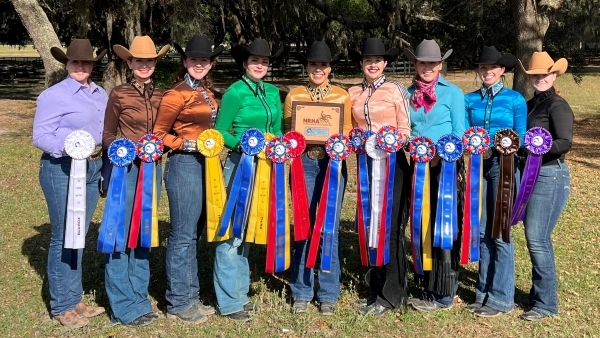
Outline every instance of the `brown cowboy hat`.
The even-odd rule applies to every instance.
[[[148,36],[144,35],[145,36],[135,36],[133,40],[130,45],[130,49],[129,50],[122,45],[116,44],[113,47],[114,52],[122,59],[126,61],[131,58],[150,59],[158,59],[165,55],[170,49],[170,45],[166,45],[156,54],[156,47],[152,39]]]
[[[565,73],[568,66],[568,62],[564,57],[554,62],[547,52],[534,52],[530,59],[529,64],[529,68],[526,70],[520,60],[519,61],[520,66],[525,73],[529,75],[540,74],[549,74],[555,72],[559,76]]]
[[[65,64],[70,60],[75,60],[96,62],[104,57],[108,50],[106,49],[97,54],[96,58],[93,57],[93,47],[88,39],[73,39],[68,47],[66,54],[60,47],[52,47],[50,51],[53,57],[58,61]]]

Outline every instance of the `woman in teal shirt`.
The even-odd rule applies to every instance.
[[[244,68],[244,74],[241,79],[232,84],[225,93],[220,104],[215,127],[224,137],[225,146],[231,150],[225,162],[223,172],[225,185],[228,186],[231,178],[234,174],[241,158],[240,139],[242,134],[249,128],[257,128],[263,132],[271,133],[277,136],[282,136],[282,124],[283,118],[282,107],[278,88],[262,81],[268,70],[269,65],[281,52],[272,55],[267,40],[257,39],[247,46],[241,45],[235,46],[232,50],[232,55],[237,63]],[[217,243],[214,265],[214,285],[219,311],[223,315],[235,320],[243,322],[251,320],[248,312],[254,310],[255,306],[250,301],[247,295],[250,284],[250,274],[248,260],[249,244],[241,238],[233,238]]]
[[[447,51],[442,58],[438,44],[433,40],[423,40],[417,47],[414,54],[408,49],[404,50],[406,56],[415,63],[416,75],[412,85],[408,89],[410,96],[410,107],[411,133],[412,137],[421,136],[426,136],[436,143],[442,135],[451,134],[462,137],[465,130],[465,123],[464,97],[461,89],[445,80],[440,73],[443,66],[442,62],[450,56],[452,50]],[[451,307],[458,287],[458,261],[459,247],[458,242],[454,242],[451,250],[444,250],[440,248],[433,248],[432,255],[433,263],[432,271],[425,271],[423,284],[424,288],[423,296],[419,298],[412,298],[407,302],[414,308],[420,311],[431,312]],[[435,219],[438,185],[441,169],[438,155],[430,163],[430,178],[431,214],[430,219],[432,223]]]

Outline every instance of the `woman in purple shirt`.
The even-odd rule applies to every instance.
[[[44,152],[41,158],[39,180],[47,203],[51,227],[51,236],[47,267],[50,300],[51,316],[65,327],[73,328],[82,327],[89,323],[88,318],[104,313],[104,308],[87,306],[82,301],[83,292],[81,263],[83,250],[64,248],[65,227],[69,178],[71,169],[71,158],[64,152],[65,137],[74,130],[85,130],[91,134],[97,146],[94,152],[87,160],[86,187],[86,212],[85,227],[86,233],[99,197],[99,185],[101,164],[101,146],[105,109],[108,98],[106,92],[89,79],[94,63],[99,60],[107,53],[105,49],[94,58],[91,43],[86,39],[74,39],[67,49],[66,55],[60,48],[54,47],[50,50],[54,58],[65,65],[68,75],[66,79],[43,91],[37,99],[37,107],[33,127],[33,144]]]

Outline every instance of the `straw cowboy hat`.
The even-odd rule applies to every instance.
[[[519,63],[524,72],[529,75],[540,74],[549,74],[555,72],[559,76],[565,73],[568,66],[568,62],[564,57],[554,62],[547,52],[534,52],[530,59],[529,64],[529,68],[526,70],[524,66],[519,59]]]
[[[332,57],[330,49],[327,44],[323,41],[314,41],[311,45],[308,50],[305,54],[297,52],[292,53],[292,56],[305,66],[310,62],[327,62],[331,65],[339,61],[342,55],[341,54],[337,55],[335,59]]]
[[[103,58],[107,52],[106,48],[102,52],[98,53],[96,58],[93,57],[93,47],[88,39],[73,39],[68,47],[66,53],[60,48],[56,47],[52,47],[50,51],[53,57],[58,61],[65,64],[70,60],[74,60],[87,61],[95,62]]]
[[[439,45],[433,40],[428,40],[424,39],[416,48],[414,53],[407,48],[404,49],[404,53],[407,58],[412,61],[419,60],[417,61],[434,62],[440,62],[446,60],[452,53],[452,49],[448,50],[442,57]]]
[[[469,58],[469,62],[475,65],[479,65],[483,64],[488,65],[499,65],[505,67],[505,72],[509,72],[515,67],[517,63],[517,59],[514,55],[510,54],[506,54],[502,55],[494,46],[484,46],[482,48],[477,62],[472,62]]]
[[[212,45],[207,36],[195,35],[187,42],[185,52],[179,44],[173,43],[175,48],[181,56],[186,57],[198,57],[214,59],[216,57],[221,54],[224,48],[222,45],[217,46],[213,52]]]
[[[365,56],[382,56],[388,63],[392,62],[396,59],[400,52],[398,48],[391,48],[386,51],[383,42],[378,38],[367,38],[363,44],[361,52],[351,49],[348,50],[349,55],[352,60],[356,63],[360,63]]]
[[[247,60],[250,55],[265,56],[269,58],[270,62],[279,57],[283,51],[283,48],[279,49],[276,53],[272,55],[269,45],[267,41],[263,39],[255,39],[251,44],[247,45],[237,45],[232,48],[231,53],[234,59],[240,66]]]
[[[170,49],[170,45],[166,45],[156,54],[156,47],[153,41],[150,37],[145,35],[146,36],[136,36],[131,43],[129,50],[122,45],[116,44],[113,47],[114,52],[122,59],[126,61],[131,58],[150,59],[158,59],[165,55]]]

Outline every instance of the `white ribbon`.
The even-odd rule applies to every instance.
[[[375,133],[369,137],[365,144],[365,148],[367,155],[373,159],[372,163],[371,182],[371,213],[368,244],[370,248],[377,248],[379,238],[383,204],[385,189],[385,176],[387,161],[387,152],[379,147],[377,141]]]
[[[64,248],[80,249],[85,247],[86,211],[86,191],[87,159],[92,153],[95,147],[95,141],[93,137],[89,132],[82,130],[75,130],[68,135],[65,139],[65,152],[72,158],[68,189],[66,222],[65,231]]]

